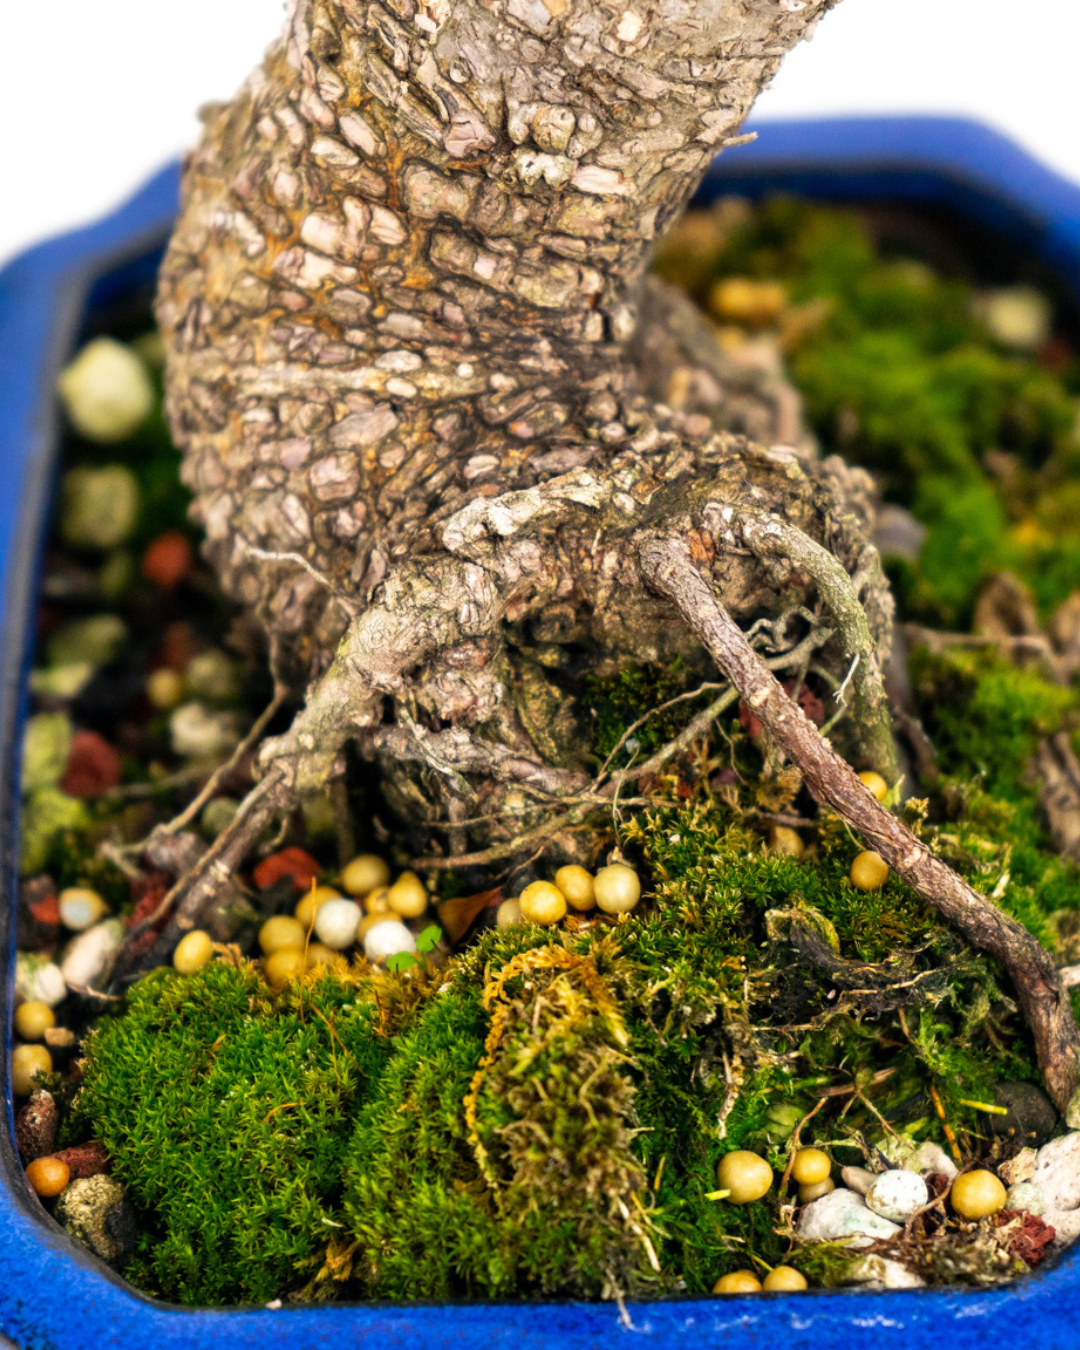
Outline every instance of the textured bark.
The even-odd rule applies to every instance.
[[[168,408],[211,557],[228,592],[256,610],[272,636],[276,674],[296,688],[326,675],[345,632],[393,595],[429,630],[453,630],[453,616],[475,607],[468,577],[445,560],[480,556],[482,540],[513,534],[530,559],[468,642],[422,644],[383,690],[378,712],[354,716],[357,695],[314,699],[303,782],[330,774],[343,739],[391,719],[431,730],[463,727],[521,759],[573,769],[581,737],[548,715],[567,701],[567,667],[613,670],[628,662],[664,662],[695,647],[691,633],[642,589],[627,541],[661,509],[690,530],[709,500],[778,514],[864,578],[874,644],[887,650],[891,612],[881,571],[867,568],[868,480],[836,463],[815,465],[791,388],[774,373],[746,371],[720,352],[708,326],[683,297],[644,275],[656,238],[684,207],[716,149],[730,139],[788,48],[808,33],[830,0],[745,0],[717,5],[548,1],[293,0],[285,33],[232,104],[208,111],[206,136],[186,168],[183,212],[162,271],[159,314],[168,344]],[[458,818],[514,808],[514,787],[470,801],[466,781],[370,735],[362,745],[383,764],[388,797],[406,819]],[[744,549],[721,562],[725,602],[750,620],[810,598],[810,575]],[[892,747],[873,730],[853,743],[856,758],[890,771]],[[797,451],[764,452],[725,431],[796,443]],[[408,569],[424,558],[441,581],[433,594]],[[840,645],[820,657],[842,679]]]
[[[756,0],[712,6],[509,0],[505,3],[293,0],[287,30],[234,102],[207,114],[207,134],[186,169],[183,213],[163,269],[159,313],[169,345],[169,406],[213,559],[230,593],[260,611],[294,680],[324,670],[336,640],[398,559],[439,550],[439,525],[471,499],[530,486],[577,467],[602,472],[627,451],[646,457],[708,425],[656,406],[655,395],[679,360],[710,373],[725,424],[764,439],[799,426],[771,381],[748,379],[725,401],[734,374],[688,306],[642,281],[655,238],[682,210],[716,148],[733,134],[783,54],[829,5],[822,0]],[[252,549],[299,552],[334,584],[334,594],[293,564],[253,559]]]

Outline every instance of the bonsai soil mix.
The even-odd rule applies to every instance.
[[[1080,1233],[1080,1109],[1056,1093],[1011,968],[967,939],[831,807],[819,804],[783,743],[705,652],[659,649],[651,661],[597,660],[571,612],[511,631],[517,707],[551,781],[527,764],[486,796],[466,742],[445,735],[426,758],[414,746],[447,732],[406,699],[374,738],[348,744],[333,776],[272,811],[229,866],[216,853],[267,773],[259,748],[287,732],[303,700],[279,678],[263,625],[223,592],[205,562],[162,409],[163,344],[144,297],[134,297],[86,334],[58,386],[68,425],[42,584],[23,758],[16,1036],[17,1141],[29,1184],[61,1225],[140,1290],[182,1304],[567,1296],[618,1300],[690,1293],[1005,1283],[1039,1267]],[[1080,982],[1080,373],[1074,317],[1044,280],[992,272],[938,228],[895,213],[725,198],[685,217],[663,243],[655,271],[701,307],[693,342],[656,357],[664,404],[694,435],[716,426],[766,442],[773,470],[835,472],[874,526],[855,591],[884,561],[897,609],[870,621],[893,632],[885,684],[898,753],[885,772],[870,768],[854,724],[861,678],[825,589],[778,577],[776,612],[745,627],[748,643],[812,726],[861,770],[861,792],[1045,950],[1067,988]],[[315,588],[337,586],[298,550],[288,565]],[[182,909],[193,875],[206,885],[197,918]],[[428,808],[442,792],[457,805],[445,817]]]

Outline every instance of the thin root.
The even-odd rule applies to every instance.
[[[958,929],[975,948],[997,958],[1011,977],[1032,1033],[1049,1095],[1063,1112],[1080,1084],[1080,1037],[1067,995],[1050,955],[1025,928],[968,884],[878,802],[789,697],[728,614],[696,566],[687,543],[679,537],[652,537],[642,543],[639,556],[645,580],[673,603],[782,750],[802,772],[807,787],[818,802],[834,810],[917,893]]]

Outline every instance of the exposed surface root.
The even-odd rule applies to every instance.
[[[698,569],[684,539],[655,536],[641,544],[640,557],[643,574],[659,592],[673,601],[709,652],[783,750],[802,771],[807,788],[821,804],[834,809],[912,889],[952,922],[975,948],[998,958],[1012,979],[1032,1032],[1049,1094],[1061,1110],[1065,1110],[1080,1083],[1080,1039],[1068,997],[1049,953],[1019,924],[974,889],[936,856],[875,798],[787,695],[725,610]]]

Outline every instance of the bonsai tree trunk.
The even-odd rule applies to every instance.
[[[308,786],[325,779],[344,740],[393,720],[396,735],[361,738],[381,758],[407,815],[464,806],[459,765],[440,775],[435,745],[419,757],[436,775],[417,773],[418,744],[433,732],[464,729],[526,761],[563,761],[559,789],[585,784],[551,710],[566,694],[546,672],[664,661],[697,645],[682,620],[642,586],[633,546],[639,530],[664,518],[695,528],[710,502],[782,515],[828,547],[868,588],[876,653],[888,644],[889,600],[868,552],[866,508],[839,468],[827,474],[788,451],[764,452],[714,428],[771,434],[778,419],[765,387],[726,398],[723,360],[706,324],[684,299],[644,276],[656,238],[680,215],[717,148],[734,137],[757,92],[827,4],[766,1],[713,6],[611,8],[592,3],[382,5],[298,0],[282,39],[232,104],[207,113],[207,135],[187,167],[183,212],[162,272],[159,313],[169,349],[169,411],[214,563],[228,592],[256,610],[272,637],[277,676],[298,690],[324,674],[351,622],[370,632],[372,669],[352,636],[352,671],[339,673],[299,772]],[[738,616],[755,618],[796,602],[799,583],[739,550],[720,559],[725,601]],[[672,411],[659,400],[678,366],[707,370],[717,395],[713,417]],[[891,768],[891,741],[881,707],[861,728],[860,767]]]
[[[645,276],[655,242],[684,209],[716,151],[730,142],[786,51],[808,33],[833,0],[619,0],[292,0],[285,33],[233,102],[207,111],[205,140],[187,164],[183,211],[162,271],[159,312],[168,350],[168,408],[211,557],[227,591],[258,614],[270,635],[276,677],[307,699],[290,732],[263,747],[261,779],[231,826],[178,890],[167,942],[187,925],[276,811],[340,773],[346,744],[379,761],[386,789],[432,862],[486,862],[548,848],[572,857],[583,836],[559,831],[610,800],[620,776],[589,775],[564,708],[586,672],[701,658],[702,616],[673,572],[699,578],[723,613],[767,636],[774,669],[811,651],[848,700],[844,752],[854,767],[897,776],[880,668],[888,653],[891,603],[870,538],[867,476],[790,443],[790,406],[766,380],[735,387],[704,321],[680,298]],[[664,403],[675,370],[692,368],[711,395],[690,412]],[[755,683],[710,640],[709,651],[746,697]],[[1056,1097],[1074,1087],[1080,1054],[1074,1030]],[[750,700],[768,728],[779,718],[771,699]],[[789,756],[806,758],[799,738],[779,738]],[[783,642],[792,615],[802,629]]]

